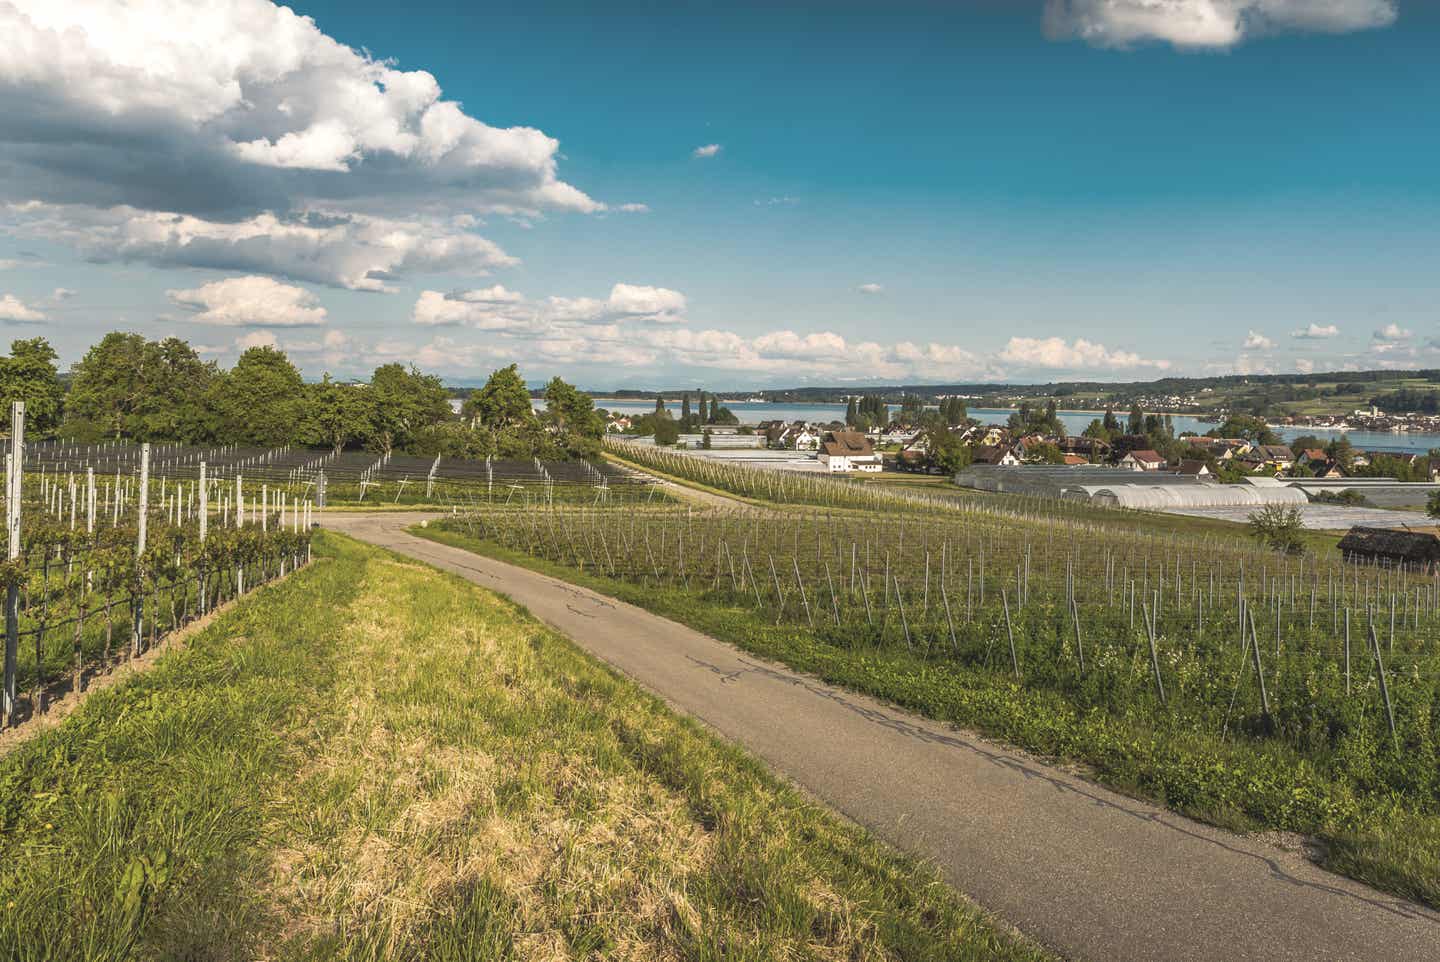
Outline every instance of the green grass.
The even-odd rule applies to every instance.
[[[509,603],[456,578],[332,534],[317,537],[314,565],[241,601],[143,674],[93,694],[70,718],[14,749],[0,764],[0,947],[13,959],[419,959],[592,958],[663,959],[1037,959],[1044,955],[1000,931],[921,865],[808,802],[744,753],[700,730]]]
[[[746,601],[699,595],[678,586],[633,583],[541,559],[433,525],[414,533],[524,566],[601,591],[836,684],[877,696],[919,713],[973,727],[1031,751],[1082,763],[1102,782],[1232,829],[1284,829],[1318,837],[1328,846],[1330,867],[1402,895],[1440,907],[1440,820],[1427,796],[1406,794],[1386,782],[1379,759],[1389,748],[1359,735],[1348,740],[1341,756],[1299,749],[1277,740],[1232,734],[1228,740],[1184,712],[1150,712],[1139,702],[1105,709],[1103,697],[1089,708],[1079,708],[1063,688],[1017,683],[1003,659],[995,665],[926,657],[901,647],[839,637],[827,627],[817,629],[759,614]],[[1426,730],[1433,709],[1422,703],[1407,707],[1409,723]],[[1383,771],[1402,773],[1434,763],[1423,758],[1403,758]],[[1303,673],[1284,680],[1290,688],[1308,683]],[[1031,674],[1043,673],[1043,666],[1027,660]],[[1137,676],[1144,682],[1148,666],[1140,661]],[[1037,654],[1026,646],[1026,660]]]

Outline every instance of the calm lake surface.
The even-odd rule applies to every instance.
[[[823,404],[734,402],[726,405],[743,423],[752,425],[764,420],[801,420],[823,422],[843,419],[846,409],[845,404]],[[1440,445],[1440,434],[1345,431],[1354,447],[1365,450],[1408,452],[1425,452]],[[654,401],[597,399],[595,406],[619,413],[640,414],[654,410]],[[1103,415],[1097,412],[1061,412],[1058,416],[1070,434],[1080,434],[1093,418]],[[1216,426],[1186,415],[1173,415],[1172,420],[1176,433],[1191,431],[1202,434]],[[1004,423],[1014,409],[971,408],[970,416],[986,423]],[[1337,432],[1316,428],[1275,428],[1286,441],[1308,433],[1327,440]],[[680,401],[667,399],[665,406],[675,414],[679,413]],[[462,403],[455,399],[451,404],[457,411]],[[536,408],[543,408],[543,401],[536,400]],[[1123,420],[1126,413],[1116,412]]]

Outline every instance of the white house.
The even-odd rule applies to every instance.
[[[1167,463],[1165,458],[1153,450],[1144,449],[1130,452],[1120,459],[1119,465],[1133,470],[1156,471],[1164,467]]]
[[[882,459],[874,450],[872,442],[861,433],[849,431],[828,432],[817,451],[817,458],[827,471],[834,473],[862,472],[879,473],[882,468]]]

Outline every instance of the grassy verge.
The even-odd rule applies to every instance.
[[[96,694],[69,719],[0,759],[0,943],[15,959],[254,958],[1029,959],[1042,954],[1000,932],[925,867],[890,850],[799,796],[744,753],[713,738],[502,599],[434,570],[326,533],[316,539],[317,564],[239,604],[146,674]]]
[[[971,727],[1034,752],[1083,763],[1099,781],[1233,830],[1275,829],[1305,833],[1322,841],[1330,868],[1433,906],[1440,904],[1440,818],[1420,801],[1339,773],[1340,769],[1271,740],[1227,739],[1168,716],[1080,709],[1058,690],[1019,685],[1004,668],[925,659],[920,653],[829,637],[802,625],[778,624],[747,607],[661,585],[641,585],[539,559],[462,533],[430,526],[417,534],[524,566],[601,591],[831,682],[883,698],[919,713]]]

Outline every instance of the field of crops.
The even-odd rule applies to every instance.
[[[1342,563],[1337,555],[1289,557],[1264,550],[1242,536],[1184,536],[1077,518],[1063,504],[1042,502],[937,500],[825,478],[805,479],[784,490],[798,505],[710,512],[570,510],[528,512],[481,510],[447,520],[441,527],[472,541],[615,586],[622,597],[674,611],[707,612],[702,627],[837,680],[991,730],[1037,750],[1080,759],[1187,810],[1232,811],[1261,825],[1339,837],[1370,830],[1389,816],[1431,819],[1440,812],[1440,585],[1435,575]],[[745,478],[737,472],[706,476],[703,483],[761,498],[780,478]],[[1440,894],[1440,874],[1431,867],[1426,878],[1396,884],[1432,903]],[[711,465],[656,453],[669,474],[711,473]]]

